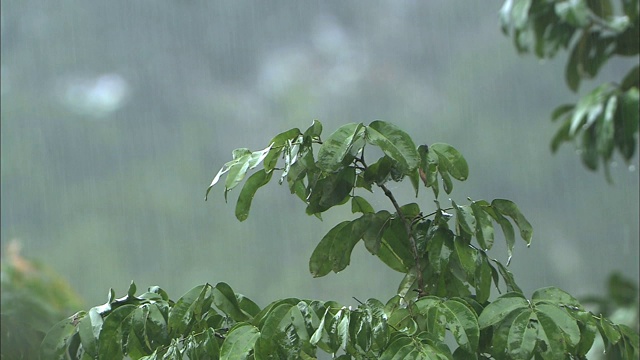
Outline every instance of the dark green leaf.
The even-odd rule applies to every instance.
[[[253,198],[257,190],[261,187],[267,184],[270,180],[273,172],[268,173],[263,169],[261,169],[248,178],[243,187],[239,195],[236,206],[235,213],[236,217],[239,221],[243,221],[247,219],[249,214],[250,209]]]
[[[601,335],[607,342],[614,345],[620,341],[621,335],[619,331],[616,328],[613,323],[611,323],[607,318],[602,317],[596,324]]]
[[[303,136],[305,140],[312,141],[318,141],[322,132],[323,128],[322,123],[319,121],[314,119],[311,126],[304,132]]]
[[[366,248],[371,254],[375,255],[378,253],[385,227],[388,225],[392,215],[387,210],[382,210],[374,214],[367,214],[363,217],[368,225],[363,235],[364,244]]]
[[[306,213],[310,215],[323,212],[336,205],[342,204],[348,197],[355,184],[355,169],[350,166],[337,173],[330,174],[316,182],[311,191],[308,202]]]
[[[439,227],[428,242],[427,248],[427,252],[429,259],[429,263],[437,273],[441,273],[448,265],[450,256],[454,250],[453,242],[454,236],[450,230]]]
[[[490,296],[492,277],[492,268],[485,253],[479,252],[476,262],[475,277],[474,275],[475,280],[476,298],[477,302],[482,303],[486,302]]]
[[[360,123],[351,123],[342,126],[329,136],[323,143],[318,152],[317,159],[317,166],[324,171],[333,172],[338,170],[343,167],[343,160],[352,152],[352,148],[356,142],[364,136],[364,125]]]
[[[90,355],[94,357],[97,355],[98,340],[103,323],[103,319],[96,309],[94,308],[89,310],[88,314],[79,321],[78,330],[83,349]]]
[[[620,96],[614,121],[615,123],[615,133],[614,137],[616,142],[617,147],[625,160],[630,160],[633,156],[636,150],[636,141],[639,125],[639,112],[640,94],[637,87],[630,89]]]
[[[420,163],[420,156],[411,138],[407,133],[390,123],[378,120],[371,123],[366,129],[366,139],[368,143],[380,147],[385,154],[397,162],[398,167],[402,174],[407,175],[418,167]]]
[[[513,227],[509,221],[503,216],[502,216],[501,212],[496,209],[492,206],[485,206],[484,209],[501,227],[502,231],[504,235],[507,246],[508,256],[507,265],[510,263],[515,243],[515,235]]]

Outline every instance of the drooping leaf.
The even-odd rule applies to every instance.
[[[395,125],[384,121],[376,120],[366,127],[366,138],[367,142],[378,147],[388,156],[397,162],[398,167],[402,174],[407,175],[418,167],[420,163],[420,156],[413,141],[409,135]]]
[[[502,277],[505,282],[507,289],[508,292],[517,292],[522,294],[522,291],[516,283],[512,273],[503,265],[498,261],[494,259],[493,260],[498,266],[498,270]]]
[[[509,355],[514,359],[531,359],[536,345],[538,332],[538,321],[532,310],[527,310],[520,313],[514,320],[509,330],[507,342]]]
[[[253,198],[257,190],[261,187],[267,184],[270,180],[273,172],[268,173],[263,169],[258,171],[248,178],[243,187],[239,195],[236,206],[235,213],[236,217],[239,221],[243,221],[247,219],[249,214],[250,209]]]
[[[365,214],[364,218],[366,219],[367,225],[363,236],[363,240],[366,248],[371,254],[376,255],[379,251],[385,227],[389,224],[392,214],[385,210],[382,210],[374,214]]]
[[[364,125],[360,123],[350,123],[340,127],[325,140],[318,151],[317,160],[317,166],[324,171],[331,172],[337,171],[344,166],[343,161],[347,155],[349,155],[355,143],[364,136]]]
[[[462,230],[471,236],[475,235],[476,229],[476,219],[470,206],[462,205],[464,206],[459,206],[452,200],[452,204],[456,212],[456,219],[457,223]]]
[[[477,318],[475,312],[462,300],[457,298],[453,298],[439,304],[439,309],[445,318],[449,329],[452,333],[458,345],[470,353],[475,353],[478,347],[480,332]]]
[[[561,330],[556,324],[553,319],[548,316],[545,312],[540,312],[536,311],[535,314],[538,320],[538,341],[545,345],[540,345],[540,354],[544,360],[563,359],[567,350],[564,333]]]
[[[481,248],[486,251],[490,250],[492,248],[494,241],[494,230],[492,221],[489,216],[477,202],[472,202],[470,206],[474,217],[476,221],[475,232],[476,238]]]
[[[501,213],[512,218],[520,230],[520,234],[522,238],[527,244],[528,247],[531,242],[533,231],[533,229],[531,225],[518,208],[516,204],[508,200],[500,199],[493,200],[491,205]]]

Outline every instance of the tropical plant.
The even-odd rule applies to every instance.
[[[507,268],[518,234],[529,247],[534,230],[515,204],[506,199],[472,200],[462,205],[451,199],[451,205],[441,206],[440,193],[452,194],[454,180],[465,181],[470,172],[466,161],[454,147],[443,143],[416,146],[410,135],[388,121],[346,124],[322,139],[323,125],[317,120],[304,131],[294,128],[276,135],[265,149],[254,151],[244,148],[233,150],[233,158],[220,169],[207,190],[207,195],[225,174],[224,197],[243,182],[234,212],[239,221],[247,219],[255,193],[275,177],[304,203],[306,213],[321,218],[323,213],[342,204],[350,207],[354,219],[345,219],[326,233],[310,256],[309,269],[314,278],[341,271],[348,267],[353,249],[362,239],[365,248],[390,268],[405,275],[389,300],[367,299],[355,309],[336,302],[291,298],[277,300],[262,308],[224,283],[198,285],[174,302],[157,286],[136,297],[136,286],[132,283],[126,296],[117,299],[112,289],[106,304],[77,313],[56,325],[43,340],[42,354],[45,359],[121,359],[125,356],[134,359],[316,359],[319,349],[337,359],[533,359],[584,359],[599,332],[608,351],[617,351],[625,360],[638,357],[639,340],[637,330],[586,310],[573,296],[555,287],[537,289],[528,300]],[[432,190],[434,209],[423,210],[429,204],[424,201],[401,203],[387,184],[408,179],[417,199],[423,186]],[[489,255],[496,237],[495,224],[500,226],[506,245],[508,259],[505,265]],[[364,197],[380,190],[390,202],[390,209],[377,209]],[[492,299],[492,285],[501,294]],[[380,156],[374,161],[367,160],[372,154]]]
[[[638,57],[640,32],[639,0],[619,0],[615,6],[611,0],[567,0],[559,1],[537,0],[506,0],[500,12],[503,33],[513,36],[514,44],[519,53],[533,52],[539,59],[553,58],[561,48],[570,50],[565,71],[566,84],[573,92],[577,92],[582,81],[596,77],[604,64],[616,57]],[[631,67],[620,82],[604,82],[574,103],[557,106],[551,116],[553,121],[561,120],[561,125],[551,143],[551,151],[555,152],[563,142],[575,142],[583,163],[588,169],[596,170],[601,162],[606,176],[610,181],[609,167],[615,148],[628,163],[636,153],[639,127],[639,68],[637,64]]]

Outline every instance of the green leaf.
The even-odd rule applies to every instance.
[[[220,360],[228,360],[249,359],[249,355],[254,346],[256,341],[259,337],[260,333],[258,329],[251,325],[246,323],[238,323],[229,332],[220,349]]]
[[[79,321],[78,327],[78,331],[83,348],[90,356],[95,357],[97,354],[98,339],[103,325],[103,318],[94,307],[93,308],[89,310],[88,314]]]
[[[522,293],[522,291],[518,286],[516,283],[512,273],[503,265],[499,262],[497,260],[493,259],[493,260],[498,266],[498,270],[502,276],[506,284],[507,290],[507,291],[511,292],[515,292]]]
[[[456,219],[457,223],[463,231],[472,236],[475,235],[476,229],[476,219],[474,215],[473,211],[470,206],[458,206],[455,201],[451,200],[453,206],[456,212]]]
[[[322,123],[319,121],[314,119],[311,126],[306,130],[305,131],[303,135],[305,141],[319,141],[319,139],[323,129]]]
[[[444,315],[449,329],[452,333],[458,345],[470,353],[475,353],[478,347],[480,332],[477,318],[475,312],[462,300],[457,298],[453,298],[439,304],[439,311]]]
[[[484,308],[478,319],[479,328],[482,329],[495,325],[505,319],[510,313],[519,309],[528,308],[529,304],[528,302],[521,293],[511,292],[501,296]]]
[[[364,136],[364,125],[360,123],[351,123],[342,126],[329,136],[323,143],[318,152],[317,159],[317,166],[324,171],[331,172],[335,172],[344,166],[343,160],[351,153],[360,149],[352,149],[355,143]]]
[[[366,127],[366,139],[368,143],[380,147],[383,152],[392,159],[396,161],[399,169],[403,175],[407,175],[418,167],[420,163],[420,156],[410,136],[395,125],[384,121],[376,120]]]
[[[516,204],[508,200],[500,199],[493,200],[491,205],[501,213],[512,218],[520,230],[520,234],[527,244],[528,247],[531,242],[533,231],[533,229],[531,225],[518,208]]]
[[[576,320],[568,314],[568,312],[559,306],[547,303],[540,303],[535,305],[535,311],[538,316],[541,312],[549,317],[564,334],[565,342],[572,350],[577,346],[580,341],[580,330]]]
[[[79,321],[80,321],[86,317],[87,313],[83,311],[81,311],[55,324],[47,333],[42,341],[41,350],[41,358],[46,359],[66,359],[65,355],[71,338],[76,332]]]
[[[278,159],[282,153],[285,147],[285,145],[298,139],[301,134],[300,130],[297,128],[293,128],[275,136],[270,142],[271,149],[270,149],[263,162],[265,171],[269,173],[273,171],[273,170],[277,164]]]
[[[223,282],[221,282],[211,289],[211,295],[213,298],[213,302],[218,309],[237,322],[249,320],[249,316],[243,312],[241,308],[235,293],[229,285]]]
[[[531,309],[520,313],[514,320],[509,330],[507,342],[509,354],[513,359],[520,359],[527,360],[532,358],[533,353],[537,341],[538,327],[538,321]]]
[[[253,198],[257,190],[269,182],[273,173],[271,172],[267,173],[264,169],[258,171],[248,178],[243,187],[239,195],[236,206],[235,213],[236,217],[239,221],[243,221],[247,219],[249,214],[250,209]]]
[[[168,327],[171,334],[175,336],[179,336],[187,331],[194,317],[198,313],[206,295],[211,286],[212,285],[207,284],[194,287],[190,290],[179,299],[171,309],[168,316]]]
[[[373,255],[377,255],[380,247],[385,228],[389,223],[392,216],[387,210],[382,210],[374,214],[365,214],[364,218],[367,224],[366,229],[363,235],[363,239],[366,249]]]
[[[335,226],[325,235],[312,253],[309,263],[309,268],[313,277],[321,277],[326,275],[332,270],[332,264],[329,259],[331,255],[332,249],[334,242],[341,240],[340,233],[343,228],[348,227],[350,232],[350,221],[343,221]]]
[[[490,296],[492,279],[492,268],[485,253],[479,251],[479,255],[477,256],[475,274],[474,278],[475,282],[476,298],[477,302],[482,303],[486,302]],[[496,286],[498,285],[496,282]]]
[[[475,232],[476,238],[480,246],[484,251],[488,251],[492,248],[494,241],[494,231],[493,224],[491,219],[480,204],[476,202],[472,202],[470,206],[474,217],[476,221]]]
[[[123,339],[123,328],[128,320],[130,320],[129,315],[136,309],[136,305],[127,304],[117,308],[104,318],[104,320],[98,341],[99,357],[106,359],[113,359],[115,360],[124,358],[122,339]]]
[[[532,303],[537,304],[543,302],[559,305],[557,306],[569,306],[573,308],[582,309],[581,304],[572,296],[563,290],[555,287],[547,287],[536,290],[533,294],[532,297]]]
[[[332,173],[317,181],[311,190],[308,201],[308,205],[305,212],[310,215],[321,213],[336,205],[341,204],[347,200],[350,193],[355,185],[355,168],[348,167],[337,173]]]
[[[445,270],[448,265],[450,257],[454,250],[453,240],[454,236],[450,230],[440,227],[438,228],[428,242],[427,248],[427,252],[429,259],[429,263],[435,271],[439,273]]]
[[[400,272],[405,273],[415,265],[415,261],[411,250],[411,246],[402,220],[398,218],[393,218],[389,221],[389,225],[385,227],[380,248],[377,255],[383,262],[393,269]]]
[[[456,236],[454,241],[455,251],[460,264],[468,277],[473,277],[476,269],[476,259],[477,255],[474,249],[469,245],[469,240],[464,238],[460,236]]]
[[[603,339],[605,339],[609,344],[615,345],[621,339],[621,335],[619,331],[615,327],[613,323],[609,320],[601,316],[600,320],[596,324],[601,335]]]
[[[509,221],[503,216],[502,216],[501,212],[496,209],[492,206],[485,206],[484,209],[500,226],[504,235],[507,246],[508,255],[507,266],[510,262],[512,257],[513,252],[513,248],[515,244],[515,235],[513,227]]]
[[[351,209],[352,213],[356,213],[359,212],[365,214],[373,214],[375,211],[368,201],[363,198],[359,196],[353,196],[351,202]]]
[[[636,149],[636,139],[638,135],[640,116],[638,109],[640,102],[640,93],[637,86],[628,90],[619,97],[617,109],[614,120],[615,124],[615,132],[614,136],[617,148],[625,160],[629,161],[635,153]]]
[[[536,311],[535,315],[538,320],[538,334],[540,354],[544,360],[564,359],[566,351],[565,338],[562,331],[556,324],[553,319],[548,316],[545,312],[540,312]]]
[[[440,163],[444,162],[448,172],[451,176],[457,180],[462,181],[467,180],[469,173],[468,165],[464,157],[452,146],[444,143],[435,143],[430,146],[430,150],[436,153],[438,156]]]

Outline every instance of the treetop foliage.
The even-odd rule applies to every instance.
[[[452,146],[441,143],[416,146],[410,136],[392,123],[378,120],[366,125],[359,123],[345,124],[323,139],[321,122],[315,121],[304,132],[296,128],[277,134],[263,150],[237,149],[212,180],[206,195],[225,175],[224,196],[244,181],[236,203],[236,217],[241,221],[247,219],[254,194],[279,172],[278,181],[304,202],[307,214],[321,218],[324,211],[347,203],[356,218],[340,222],[326,233],[310,256],[309,269],[314,278],[346,269],[355,245],[362,240],[367,250],[392,269],[405,274],[396,293],[387,301],[368,299],[355,308],[330,301],[290,298],[277,300],[262,308],[224,283],[198,285],[174,302],[159,286],[137,296],[134,282],[125,296],[117,299],[112,289],[106,304],[77,313],[57,324],[43,340],[42,356],[48,359],[122,359],[125,355],[133,359],[315,359],[319,349],[338,359],[482,359],[583,359],[600,333],[609,351],[615,351],[628,360],[638,355],[638,331],[587,311],[573,296],[555,287],[539,289],[528,300],[505,265],[489,256],[495,237],[494,224],[501,226],[510,261],[517,230],[528,247],[532,240],[533,228],[514,202],[503,199],[473,201],[461,206],[452,199],[450,207],[442,208],[439,201],[440,187],[449,195],[453,189],[453,180],[466,181],[470,170],[464,157]],[[401,204],[386,184],[401,181],[408,177],[417,198],[421,187],[431,188],[437,210],[425,214],[417,202]],[[380,188],[391,204],[390,209],[375,209],[364,196]],[[364,155],[372,146],[381,156],[369,164]],[[501,294],[490,302],[492,286]],[[448,333],[455,340],[455,348],[445,341]]]

